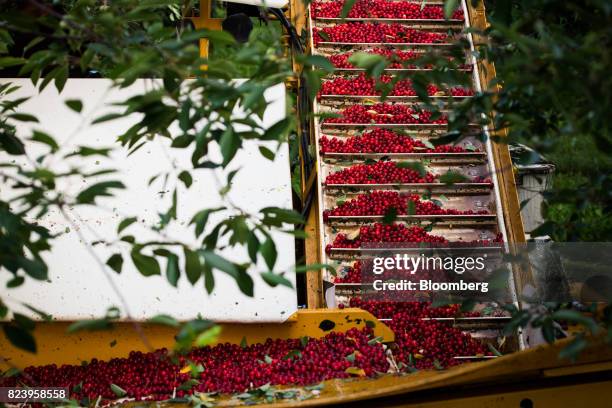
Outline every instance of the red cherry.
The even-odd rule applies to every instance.
[[[313,39],[315,46],[323,41],[330,42],[353,43],[412,43],[427,44],[448,42],[452,39],[448,34],[444,33],[421,31],[413,29],[397,23],[386,24],[363,22],[350,22],[322,28],[315,28],[313,31],[314,38]]]
[[[354,4],[347,17],[352,18],[386,18],[405,19],[409,20],[416,19],[439,19],[441,20],[445,18],[443,7],[438,5],[422,5],[418,2],[402,0],[400,1],[376,0],[358,0]],[[311,10],[314,18],[339,18],[345,1],[313,1]],[[460,8],[453,12],[452,18],[463,20],[463,12]]]

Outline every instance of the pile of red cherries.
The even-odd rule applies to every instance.
[[[383,191],[378,190],[358,195],[355,199],[348,200],[331,210],[324,210],[323,217],[326,221],[329,216],[379,216],[387,214],[393,207],[396,211],[396,215],[407,215],[412,207],[413,212],[409,215],[462,215],[489,214],[486,210],[475,211],[471,210],[459,210],[451,208],[443,208],[438,204],[429,200],[422,200],[417,194],[401,193],[394,191]],[[412,205],[408,204],[412,201]]]
[[[394,78],[389,75],[381,75],[378,81],[373,78],[367,77],[365,72],[353,77],[338,77],[332,80],[325,81],[322,85],[319,95],[347,95],[370,96],[378,96],[383,94],[377,84],[391,84]],[[431,84],[427,86],[427,93],[431,96],[441,96],[449,94],[453,96],[472,96],[474,91],[461,87],[453,87],[446,91],[435,85]],[[412,81],[408,79],[403,79],[396,82],[392,87],[388,95],[393,96],[416,96],[417,94],[412,85]]]
[[[433,64],[421,64],[423,65],[410,64],[409,61],[413,61],[422,57],[425,54],[416,52],[409,50],[399,50],[391,48],[375,48],[367,52],[369,54],[375,54],[383,56],[390,62],[386,69],[417,68],[422,68],[429,69],[433,68]],[[350,57],[355,53],[351,52],[347,52],[345,53],[333,54],[328,57],[331,63],[338,69],[351,69],[356,67],[349,62]],[[468,65],[463,65],[459,68],[465,69],[471,67]]]
[[[340,117],[334,117],[326,119],[326,123],[343,123],[366,124],[376,123],[383,124],[447,124],[447,117],[444,115],[432,120],[432,112],[424,110],[417,110],[405,105],[384,103],[380,103],[372,105],[353,105],[345,108],[339,113]]]
[[[370,225],[361,226],[359,230],[359,234],[353,239],[343,233],[338,233],[335,238],[332,244],[326,245],[326,252],[328,253],[333,249],[352,249],[361,248],[365,246],[377,247],[381,246],[373,244],[385,244],[389,247],[414,247],[414,243],[448,243],[447,239],[443,237],[430,234],[422,227],[418,226],[410,226],[400,223],[385,224],[381,223],[375,223]]]
[[[187,395],[195,391],[232,393],[241,392],[267,384],[282,385],[307,385],[333,378],[346,378],[352,375],[346,371],[350,366],[362,370],[366,376],[373,376],[378,372],[388,372],[389,366],[382,345],[372,340],[373,336],[371,329],[358,330],[353,328],[345,333],[333,332],[320,339],[308,339],[268,340],[264,343],[245,346],[227,343],[195,349],[177,359],[171,359],[166,349],[149,353],[133,352],[126,358],[117,358],[106,361],[92,360],[84,365],[50,365],[26,368],[21,375],[0,379],[0,386],[11,387],[24,383],[31,386],[68,387],[72,398],[81,401],[85,398],[94,403],[99,396],[104,400],[113,400],[119,397],[111,387],[111,383],[125,391],[125,397],[137,399],[162,400]],[[189,370],[190,364],[203,367],[199,374]],[[345,357],[353,355],[352,362]],[[188,384],[193,375],[195,382]]]
[[[450,243],[445,237],[435,235],[428,233],[426,228],[419,226],[412,226],[401,223],[375,223],[368,225],[361,226],[355,236],[348,235],[341,232],[336,235],[332,243],[326,245],[325,250],[328,255],[334,250],[369,248],[419,248],[423,242],[436,247],[442,244],[457,247],[467,246],[471,247],[480,246],[495,246],[503,242],[503,237],[501,233],[497,233],[494,239],[484,239],[468,241],[455,241]]]
[[[340,184],[383,184],[406,183],[432,183],[436,181],[436,176],[428,172],[423,174],[416,170],[410,168],[400,167],[397,162],[385,161],[380,161],[373,164],[360,164],[352,166],[328,175],[325,180],[325,184],[329,185]]]
[[[315,45],[321,42],[358,43],[405,43],[428,44],[448,42],[452,37],[444,33],[440,33],[423,31],[412,29],[397,23],[389,24],[351,22],[313,30],[314,40]]]
[[[415,151],[429,153],[464,153],[469,151],[462,147],[455,145],[439,145],[433,148],[429,148],[421,141],[402,134],[397,133],[391,130],[382,128],[377,128],[359,135],[349,137],[345,139],[323,136],[319,140],[321,154],[330,153],[414,153]]]
[[[476,356],[492,354],[484,344],[473,338],[468,334],[444,322],[433,320],[424,320],[422,318],[468,316],[475,316],[479,313],[465,313],[461,314],[459,305],[453,305],[437,308],[432,308],[430,303],[424,302],[383,302],[366,300],[355,297],[350,300],[349,306],[361,308],[370,312],[378,318],[393,319],[385,323],[395,332],[395,345],[393,353],[396,362],[419,369],[425,369],[447,367],[460,364],[461,360],[454,359],[458,356]]]
[[[434,5],[421,5],[420,2],[401,0],[403,1],[375,0],[359,0],[355,2],[347,16],[349,18],[384,18],[407,19],[445,19],[444,11],[442,6]],[[345,1],[317,1],[312,3],[312,14],[314,18],[340,18]],[[452,19],[463,19],[463,11],[459,9],[452,13]]]

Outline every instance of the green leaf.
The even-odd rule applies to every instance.
[[[326,71],[330,73],[335,70],[335,66],[331,63],[329,59],[321,55],[309,55],[301,60],[305,66],[319,67]]]
[[[208,294],[210,294],[213,292],[215,284],[214,276],[212,272],[212,269],[209,264],[205,263],[203,267],[204,278],[205,288]]]
[[[195,341],[195,345],[199,347],[203,347],[212,344],[216,342],[221,332],[221,326],[215,325],[210,328],[206,330],[198,335]]]
[[[123,258],[121,254],[117,253],[112,255],[111,255],[106,262],[106,266],[107,265],[117,273],[121,273],[123,264]]]
[[[395,164],[397,168],[407,168],[417,172],[421,177],[425,176],[427,172],[423,163],[419,162],[399,162]]]
[[[12,367],[2,373],[2,378],[7,378],[16,376],[20,374],[22,372],[18,368]]]
[[[345,360],[350,361],[348,362],[354,363],[356,358],[356,353],[354,352],[350,354],[346,356],[345,355]]]
[[[304,222],[304,220],[301,214],[295,210],[285,209],[274,207],[267,207],[260,210],[264,214],[264,218],[262,222],[266,225],[273,226],[281,227],[283,223],[292,224],[300,224]]]
[[[208,320],[198,318],[185,323],[182,325],[179,332],[176,337],[176,341],[175,348],[178,350],[186,350],[187,348],[191,348],[195,340],[196,336],[212,327],[214,323]]]
[[[197,380],[192,378],[190,379],[189,379],[180,385],[177,389],[179,390],[188,391],[192,389],[192,388],[201,383]]]
[[[118,226],[117,230],[117,234],[119,234],[125,229],[132,224],[137,221],[137,217],[130,217],[123,219]]]
[[[199,254],[185,247],[184,248],[185,266],[185,270],[187,277],[188,281],[193,285],[198,281],[202,273],[202,267]]]
[[[460,173],[453,171],[449,171],[440,176],[439,180],[440,182],[448,185],[452,185],[458,183],[462,183],[470,181],[467,177]]]
[[[422,139],[422,143],[428,148],[431,149],[435,149],[435,146],[431,143],[432,142],[426,139],[424,139],[423,141]]]
[[[55,139],[49,135],[43,132],[35,130],[31,139],[33,141],[34,141],[48,145],[50,148],[52,153],[56,152],[59,148],[59,146]]]
[[[0,57],[0,68],[4,68],[18,65],[22,65],[26,63],[26,59],[22,58],[6,56],[2,57]]]
[[[357,0],[345,0],[345,1],[342,8],[340,13],[340,17],[341,19],[345,19],[348,15],[352,9],[356,1]]]
[[[315,99],[322,85],[320,73],[316,71],[308,70],[305,72],[306,82],[308,86],[309,97],[311,101]]]
[[[73,323],[67,328],[67,332],[70,333],[76,332],[82,330],[88,330],[92,331],[109,329],[112,325],[109,319],[105,318],[100,319],[88,320],[78,321]]]
[[[30,114],[22,113],[13,113],[8,115],[8,117],[18,121],[25,122],[34,122],[39,123],[38,119],[34,116]]]
[[[349,374],[361,377],[365,377],[366,375],[365,371],[361,368],[357,367],[349,367],[344,371],[348,374]]]
[[[114,394],[118,397],[124,397],[127,393],[124,389],[113,383],[111,383],[110,386],[111,389]]]
[[[487,343],[487,345],[489,349],[494,355],[499,357],[503,356],[501,352],[492,344],[491,343]]]
[[[35,279],[40,280],[47,280],[48,276],[48,270],[47,266],[43,261],[39,259],[19,258],[18,261],[19,266],[25,271],[27,275]]]
[[[72,110],[78,113],[82,112],[83,105],[82,101],[77,99],[70,99],[65,101],[65,104]]]
[[[79,146],[75,152],[70,153],[65,156],[66,158],[76,156],[81,156],[85,157],[99,155],[104,157],[108,157],[110,152],[112,151],[112,148],[93,148],[86,146]]]
[[[90,320],[83,320],[72,323],[67,329],[67,333],[72,333],[83,330],[95,331],[102,330],[109,330],[112,326],[112,320],[117,320],[120,316],[120,312],[116,307],[112,307],[107,310],[106,316],[102,318]]]
[[[260,252],[266,264],[270,270],[273,270],[276,262],[277,257],[277,253],[276,246],[274,242],[271,237],[267,237],[263,244],[262,244],[260,248]]]
[[[322,30],[318,30],[318,33],[321,38],[325,41],[328,42],[330,41],[330,37],[329,36],[326,32]]]
[[[181,325],[180,324],[177,320],[172,317],[168,315],[163,314],[159,314],[149,319],[148,320],[149,323],[169,326],[172,327],[178,327]]]
[[[336,269],[333,265],[320,263],[314,263],[316,264],[311,264],[296,266],[295,271],[297,273],[301,273],[312,270],[318,271],[324,269],[325,269],[329,270],[332,274],[336,274]]]
[[[260,274],[264,280],[269,286],[274,287],[280,284],[281,285],[286,286],[290,288],[294,288],[291,282],[283,276],[272,272],[264,272]]]
[[[211,208],[200,211],[194,215],[189,224],[195,224],[195,232],[197,238],[203,233],[210,214],[220,211],[225,209],[225,207],[219,207],[215,208]]]
[[[560,320],[578,324],[582,325],[587,328],[593,333],[599,332],[600,328],[595,320],[575,310],[567,309],[562,309],[557,311],[552,314],[552,318],[555,320]]]
[[[373,338],[368,341],[368,345],[374,345],[382,342],[383,338],[380,336],[376,336],[378,337]]]
[[[250,297],[253,297],[254,293],[254,283],[252,278],[243,270],[241,270],[236,278],[236,281],[241,292]]]
[[[390,207],[385,213],[383,217],[383,224],[384,224],[388,225],[393,223],[397,218],[397,214],[398,214],[397,208],[393,207]]]
[[[21,349],[32,353],[36,353],[37,349],[36,342],[34,338],[30,332],[18,326],[11,323],[6,323],[2,325],[4,333],[8,340],[16,347]]]
[[[318,390],[322,390],[324,387],[325,386],[324,383],[321,382],[321,383],[309,386],[303,388],[309,391]]]
[[[257,262],[257,254],[259,250],[260,246],[259,240],[254,232],[250,231],[247,240],[247,247],[249,256],[252,262],[255,263]]]
[[[7,317],[8,313],[8,308],[0,299],[0,319],[4,319]]]
[[[35,326],[35,322],[31,319],[28,317],[22,314],[15,312],[13,314],[13,319],[15,324],[19,327],[25,330],[30,331],[34,330]]]
[[[587,340],[585,340],[583,336],[578,336],[563,349],[559,353],[559,358],[561,359],[566,358],[571,360],[575,360],[578,356],[582,350],[586,348],[588,344]]]
[[[292,127],[294,119],[289,116],[277,122],[267,129],[264,134],[260,139],[263,140],[268,140],[283,141],[288,134]]]
[[[183,172],[182,170],[178,176],[179,180],[181,180],[188,189],[191,185],[192,185],[193,181],[191,174],[188,171],[184,170]]]
[[[23,143],[14,135],[5,131],[0,133],[0,147],[10,155],[21,155],[25,154],[25,147]]]
[[[192,135],[186,134],[178,136],[172,140],[171,147],[176,148],[185,148],[191,144],[195,139]]]
[[[213,44],[218,45],[228,45],[235,44],[236,42],[235,38],[229,33],[225,31],[217,30],[202,30],[203,34],[202,35],[203,38],[208,38]]]
[[[160,267],[158,262],[155,258],[141,253],[138,246],[134,246],[130,253],[132,261],[137,269],[143,276],[147,277],[157,275],[161,275]]]
[[[58,69],[54,76],[56,89],[61,93],[67,81],[69,73],[67,64]]]
[[[411,200],[408,200],[407,203],[407,215],[415,215],[416,213],[416,206],[415,201]]]
[[[223,133],[219,142],[221,151],[223,158],[222,166],[225,166],[233,159],[239,148],[241,144],[241,140],[235,133],[232,127],[227,127]]]
[[[291,360],[300,359],[302,358],[302,354],[300,350],[294,349],[290,351],[283,357],[283,360]]]
[[[124,189],[125,185],[119,181],[105,181],[103,182],[97,183],[80,192],[76,198],[77,202],[81,204],[90,204],[94,203],[97,197],[110,197],[114,195],[108,190],[113,189]]]
[[[259,150],[262,155],[263,156],[269,160],[272,161],[274,161],[275,157],[275,153],[271,151],[271,150],[264,146],[259,146]]]
[[[97,118],[91,122],[92,125],[95,124],[101,123],[114,120],[125,116],[125,114],[121,113],[111,113],[103,115]]]
[[[246,336],[243,336],[240,343],[241,348],[244,349],[248,347],[248,345],[247,341]]]
[[[388,63],[385,57],[381,55],[377,54],[370,53],[364,52],[355,52],[349,57],[348,62],[358,68],[366,69],[367,70],[371,70],[375,67],[380,64],[386,64]]]
[[[6,285],[7,288],[15,288],[20,286],[25,282],[25,278],[22,276],[15,276],[7,282]]]
[[[184,132],[186,132],[191,128],[190,113],[193,104],[191,98],[186,98],[183,102],[178,116],[179,122],[179,128]]]
[[[220,270],[229,274],[235,278],[239,273],[239,269],[233,263],[209,250],[203,250],[202,253],[204,257],[206,263],[208,263],[212,268]]]
[[[177,285],[180,275],[179,263],[179,259],[177,255],[170,253],[167,257],[166,277],[168,281],[173,287],[177,287]]]
[[[452,16],[458,5],[458,0],[445,0],[444,7],[444,13],[446,20],[451,19]]]
[[[24,303],[22,303],[25,307],[37,315],[42,319],[45,321],[49,321],[53,320],[53,317],[49,314],[42,311],[28,304]],[[0,318],[2,317],[0,313]]]

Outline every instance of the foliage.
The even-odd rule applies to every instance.
[[[33,0],[26,3],[9,1],[0,8],[0,68],[6,74],[29,76],[41,91],[52,83],[61,92],[69,76],[103,76],[112,80],[115,87],[124,89],[143,77],[160,79],[151,90],[120,102],[121,112],[94,119],[95,124],[140,113],[142,120],[117,138],[118,145],[132,153],[154,139],[170,138],[174,149],[193,149],[190,166],[154,176],[151,181],[166,179],[173,192],[172,204],[150,229],[161,235],[175,220],[181,188],[190,188],[195,170],[205,168],[227,168],[245,140],[286,142],[296,127],[290,116],[266,130],[254,118],[261,117],[266,106],[263,91],[293,75],[276,25],[259,27],[245,45],[237,44],[228,33],[195,30],[179,21],[191,11],[193,2],[174,0],[152,1],[119,0],[104,3],[88,0],[52,3]],[[496,64],[498,92],[482,91],[471,98],[444,106],[427,97],[426,85],[456,86],[469,84],[470,76],[456,69],[469,47],[464,40],[443,54],[429,53],[416,63],[435,66],[434,70],[410,75],[424,109],[439,113],[449,107],[449,132],[435,143],[456,142],[476,125],[490,125],[490,130],[509,132],[502,142],[523,142],[557,164],[559,172],[547,193],[543,212],[546,222],[538,231],[559,240],[610,240],[612,223],[610,211],[611,152],[610,117],[610,15],[612,11],[609,1],[507,0],[491,3],[488,9],[491,25],[486,31],[489,41],[477,45],[473,56]],[[74,207],[99,204],[101,198],[119,193],[124,187],[112,168],[105,171],[105,181],[89,185],[73,196],[56,187],[69,178],[92,179],[101,173],[82,173],[76,164],[80,158],[92,155],[109,156],[113,151],[84,146],[76,153],[66,154],[53,136],[40,131],[25,136],[16,132],[16,122],[36,122],[37,118],[17,112],[24,101],[11,98],[14,87],[7,85],[0,87],[0,149],[9,156],[25,158],[24,163],[3,158],[0,164],[0,178],[19,194],[15,196],[0,195],[0,266],[13,276],[8,286],[17,287],[27,278],[46,280],[48,272],[42,254],[52,248],[53,236],[33,221],[55,208],[69,220]],[[262,271],[262,278],[272,286],[287,283],[280,271],[274,271],[277,253],[271,232],[302,223],[301,216],[292,210],[271,208],[254,215],[227,202],[223,208],[201,208],[191,220],[199,246],[165,240],[142,242],[128,233],[136,215],[128,215],[118,224],[116,241],[106,244],[128,249],[129,261],[119,250],[104,263],[117,274],[130,261],[144,276],[160,275],[163,268],[171,286],[183,278],[195,285],[202,280],[208,293],[214,289],[214,273],[224,273],[234,278],[244,294],[253,295],[252,267],[260,258],[269,270]],[[31,323],[14,312],[8,335],[26,349],[33,350]],[[322,69],[306,71],[310,94],[313,98],[330,63],[319,58],[303,59],[306,66]],[[359,55],[351,60],[376,78],[388,63],[384,58]],[[220,246],[246,246],[251,260],[246,264],[233,262],[219,254]],[[200,59],[196,40],[207,38],[220,58]],[[30,157],[25,140],[45,145],[49,150],[40,157]],[[73,164],[68,173],[55,173],[48,163],[58,159]],[[210,214],[228,208],[235,215],[208,226]],[[218,145],[224,159],[218,163],[209,158],[209,147]],[[67,105],[77,113],[82,109],[82,101],[72,100]],[[246,113],[245,119],[236,118],[231,113],[239,105]],[[247,66],[248,80],[240,84],[231,80],[244,73]],[[235,173],[231,173],[221,191],[228,193]],[[274,152],[262,146],[260,154],[270,159]],[[177,124],[181,132],[174,136],[167,129]],[[0,302],[0,318],[10,313]],[[523,158],[525,163],[538,159],[538,154]],[[455,1],[447,1],[446,11],[454,9]],[[210,326],[198,323],[208,334]],[[199,338],[191,331],[186,338]]]
[[[260,153],[271,160],[276,154],[260,142],[286,143],[296,124],[290,115],[266,130],[260,120],[267,105],[264,95],[266,89],[293,76],[289,58],[284,52],[279,25],[264,25],[254,30],[247,44],[238,44],[229,33],[218,31],[196,30],[180,21],[191,9],[191,1],[145,1],[123,0],[109,2],[81,1],[53,3],[38,1],[2,4],[0,23],[0,66],[3,76],[29,76],[41,91],[52,84],[61,92],[69,76],[103,76],[112,80],[115,88],[127,88],[140,78],[157,78],[148,90],[117,103],[118,112],[93,119],[92,124],[117,120],[136,114],[143,118],[118,137],[116,145],[104,150],[84,145],[77,152],[67,152],[54,136],[39,130],[20,135],[16,126],[18,122],[37,122],[37,117],[19,113],[19,106],[28,99],[12,97],[16,87],[8,83],[0,87],[0,145],[3,152],[0,177],[7,187],[0,198],[0,268],[12,275],[8,287],[21,286],[25,276],[40,280],[48,279],[44,255],[53,245],[53,236],[35,221],[51,211],[59,211],[69,225],[75,222],[74,209],[80,206],[98,206],[108,197],[120,194],[125,187],[115,169],[86,173],[78,165],[82,158],[95,155],[107,157],[119,148],[131,153],[160,138],[169,139],[173,149],[190,149],[192,159],[168,173],[151,174],[151,183],[162,183],[173,193],[170,205],[155,224],[145,226],[161,238],[154,241],[143,241],[131,233],[139,214],[128,214],[117,224],[117,240],[99,243],[117,250],[111,257],[98,263],[113,273],[120,273],[128,261],[145,277],[164,274],[172,286],[184,278],[194,285],[202,281],[207,293],[214,290],[216,272],[232,276],[243,293],[253,297],[254,275],[259,259],[266,265],[260,278],[272,286],[291,284],[276,267],[277,249],[271,233],[275,231],[293,233],[293,226],[302,222],[301,214],[291,209],[269,207],[256,214],[237,207],[229,200],[220,208],[201,208],[191,219],[197,246],[190,245],[188,237],[181,241],[166,239],[165,231],[177,222],[177,204],[183,191],[190,188],[198,169],[227,169],[246,139],[260,144]],[[31,333],[32,323],[13,311],[13,323],[4,327],[9,340],[30,351],[35,349]],[[180,349],[193,340],[203,344],[211,337],[210,324],[203,321],[195,326],[193,321],[181,339]],[[219,250],[228,246],[241,246],[248,250],[249,262],[238,262],[224,257]],[[71,330],[109,327],[120,311],[114,308],[112,316],[71,326]],[[206,37],[221,58],[200,58],[198,40]],[[77,194],[69,194],[61,188],[69,180],[87,181]],[[219,190],[226,197],[238,171],[231,171]],[[47,146],[45,154],[33,158],[29,150],[31,142]],[[222,209],[232,214],[215,223],[209,222],[210,215]],[[83,109],[83,101],[69,100],[66,105],[78,114]],[[214,144],[220,149],[222,161],[214,161],[208,153]],[[58,161],[69,165],[70,171],[59,172],[51,165]],[[249,67],[247,80],[239,83],[233,79],[245,74],[245,67]],[[232,113],[239,107],[245,114],[238,117]],[[173,126],[181,129],[177,135],[169,131]],[[3,317],[11,312],[3,306]],[[129,314],[127,307],[123,305],[122,313]]]
[[[612,175],[612,136],[609,120],[611,109],[610,50],[612,4],[605,0],[573,1],[547,0],[506,0],[487,2],[487,14],[490,24],[485,31],[470,28],[475,48],[472,52],[469,44],[462,38],[446,53],[431,52],[411,63],[420,67],[433,66],[433,71],[395,75],[394,82],[409,77],[424,108],[438,114],[448,109],[449,132],[432,143],[437,144],[456,142],[486,125],[493,140],[502,143],[523,142],[534,151],[520,158],[521,165],[541,161],[543,156],[557,166],[557,174],[545,193],[542,214],[546,222],[531,235],[549,235],[556,241],[609,241],[612,237],[611,187]],[[438,104],[428,97],[425,87],[430,82],[443,88],[469,84],[469,75],[456,71],[465,55],[495,66],[496,76],[486,89],[459,103]],[[553,342],[556,337],[550,329],[555,321],[579,315],[570,305],[548,305],[545,312],[513,309],[513,328],[531,324],[546,331],[546,339]],[[358,53],[350,61],[376,79],[389,63],[384,57]],[[586,327],[588,332],[596,333],[597,323],[609,328],[609,318],[574,321]],[[569,348],[568,355],[574,355],[587,344],[582,334]],[[445,9],[452,10],[458,2],[447,0]],[[483,140],[490,136],[481,131],[479,137]],[[385,92],[392,88],[379,83]]]
[[[509,142],[522,142],[537,151],[521,159],[525,163],[541,160],[540,154],[556,166],[556,173],[544,196],[542,211],[545,223],[531,234],[549,235],[556,241],[610,241],[612,237],[612,219],[610,193],[612,178],[612,134],[609,119],[612,108],[610,93],[612,83],[608,73],[612,66],[612,60],[609,52],[612,30],[609,23],[612,12],[612,4],[604,0],[572,1],[544,0],[508,0],[499,2],[486,2],[490,25],[486,33],[492,41],[478,50],[480,55],[495,64],[500,90],[490,102],[490,114],[495,114],[495,127],[507,129]],[[513,310],[513,321],[509,328],[529,325],[541,329],[546,341],[552,342],[560,336],[559,322],[580,325],[585,333],[596,334],[607,328],[610,341],[609,306],[601,313],[592,306],[583,310],[567,304],[544,304],[526,311]],[[585,334],[579,334],[562,353],[562,357],[574,358],[587,344]]]
[[[492,25],[489,33],[493,39],[489,57],[496,63],[498,77],[503,87],[495,108],[503,117],[499,120],[509,122],[511,140],[524,142],[545,156],[557,166],[557,174],[547,196],[543,212],[546,222],[539,231],[561,241],[609,241],[612,237],[612,216],[610,212],[610,193],[612,162],[609,154],[612,149],[612,137],[609,119],[612,108],[610,71],[612,60],[609,52],[612,30],[609,24],[612,8],[610,2],[605,0],[572,1],[539,0],[535,1],[514,0],[490,3],[489,15]]]

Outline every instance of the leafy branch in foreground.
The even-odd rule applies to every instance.
[[[228,195],[239,168],[228,172],[225,180],[218,180],[220,195],[225,199],[224,206],[200,209],[192,215],[193,239],[176,240],[170,237],[167,230],[178,221],[178,205],[184,192],[191,188],[198,172],[229,169],[245,142],[256,143],[265,158],[272,160],[277,156],[271,146],[286,143],[296,127],[291,115],[266,128],[262,124],[263,114],[269,103],[263,94],[266,90],[294,75],[288,57],[284,54],[279,26],[271,24],[256,28],[246,44],[239,44],[226,32],[193,29],[171,17],[180,9],[182,17],[191,7],[191,1],[145,2],[122,0],[102,4],[86,1],[56,5],[32,1],[40,13],[24,14],[15,6],[3,6],[0,30],[0,69],[15,76],[28,76],[41,92],[52,83],[61,93],[69,76],[85,76],[98,73],[111,80],[115,89],[127,88],[140,78],[156,78],[145,91],[113,104],[113,112],[90,119],[83,114],[84,102],[78,99],[67,99],[66,106],[83,117],[84,124],[94,125],[139,116],[140,120],[116,138],[116,144],[104,148],[82,145],[75,151],[41,128],[24,132],[22,125],[38,124],[37,117],[19,111],[28,98],[10,98],[18,89],[8,81],[0,85],[0,147],[4,153],[0,163],[0,178],[7,184],[0,200],[0,266],[12,275],[8,287],[18,287],[25,282],[24,275],[39,280],[49,279],[43,254],[51,249],[54,236],[36,221],[52,211],[59,211],[70,225],[78,221],[77,208],[90,205],[104,210],[105,198],[118,196],[126,188],[115,168],[87,172],[80,167],[81,160],[94,157],[109,158],[117,149],[126,149],[129,155],[157,140],[167,141],[170,149],[189,150],[192,158],[186,163],[174,164],[171,171],[151,175],[149,185],[163,187],[171,192],[170,204],[152,226],[139,221],[138,214],[123,214],[117,226],[117,239],[91,242],[113,248],[113,255],[99,262],[106,276],[121,272],[129,261],[145,277],[164,274],[171,285],[176,286],[181,278],[194,285],[202,280],[207,293],[215,289],[215,272],[230,275],[243,293],[253,297],[253,274],[260,259],[265,266],[260,278],[272,286],[292,286],[284,271],[276,270],[278,253],[272,234],[277,231],[296,234],[292,227],[303,222],[301,215],[292,209],[269,207],[257,212],[248,211],[234,204]],[[7,335],[17,345],[33,352],[36,346],[29,334],[33,324],[13,312]],[[207,38],[213,49],[224,52],[225,58],[200,58],[197,40]],[[221,248],[243,246],[249,257],[248,262],[239,262],[223,257]],[[142,241],[134,231],[136,227],[146,229],[160,239]],[[84,187],[77,191],[61,189],[75,179]],[[42,145],[47,150],[32,158],[32,144]],[[224,210],[228,216],[212,223],[212,214]],[[249,66],[250,77],[240,81],[234,80],[244,71]],[[219,161],[209,152],[213,146],[222,153]],[[106,327],[114,319],[104,318],[96,323]],[[9,317],[9,309],[3,305],[1,317]],[[30,43],[22,49],[18,48],[25,38]],[[70,170],[57,170],[59,161]],[[91,256],[99,257],[92,248]]]

